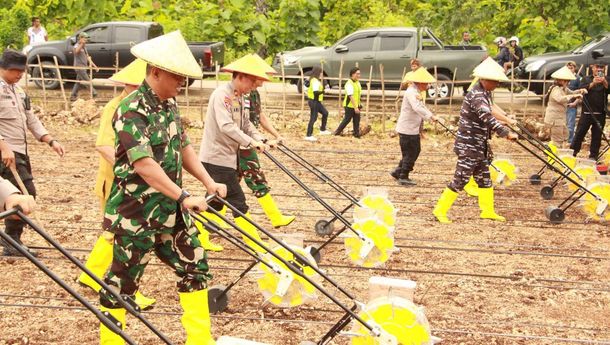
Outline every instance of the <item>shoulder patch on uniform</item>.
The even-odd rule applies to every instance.
[[[225,96],[224,99],[224,105],[227,110],[227,111],[231,112],[232,110],[232,101],[230,97],[229,96]]]

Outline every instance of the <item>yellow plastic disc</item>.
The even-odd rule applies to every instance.
[[[283,274],[279,274],[263,263],[258,263],[258,269],[263,273],[257,280],[258,286],[266,300],[275,305],[281,307],[291,307],[298,306],[316,298],[316,291],[315,287],[302,277],[292,272],[279,260],[267,252],[265,258],[281,269],[289,278],[284,277]],[[306,276],[317,282],[320,282],[320,277],[311,267],[318,267],[313,257],[305,249],[291,245],[288,247],[309,261],[305,264],[295,260],[293,254],[281,246],[276,247],[273,251],[285,260],[289,262],[293,262],[295,266],[299,267]]]
[[[602,202],[597,200],[591,195],[587,193],[584,197],[583,203],[582,204],[584,212],[590,217],[596,220],[610,221],[610,208],[607,207],[604,212],[599,216],[597,212],[599,207]],[[606,182],[595,182],[587,187],[590,191],[605,200],[606,203],[610,202],[610,183]]]
[[[553,143],[551,142],[547,145],[550,150],[544,150],[544,154],[547,156],[547,160],[550,164],[554,164],[555,160],[554,158],[557,153],[558,153],[558,149],[556,145]]]
[[[372,246],[369,251],[366,243],[351,231],[344,241],[347,255],[351,261],[360,266],[365,267],[378,267],[384,264],[389,258],[394,250],[394,236],[393,232],[394,228],[380,221],[373,219],[369,219],[358,223],[354,223],[352,226],[355,230],[360,231],[364,236],[372,241]]]
[[[557,157],[566,165],[571,169],[575,168],[577,164],[577,158],[573,156],[572,151],[570,150],[564,149],[560,149],[562,150],[558,150]],[[560,163],[553,160],[548,160],[552,163],[554,163],[554,166],[561,171],[565,173],[566,169],[564,165]]]
[[[379,327],[382,332],[382,336],[378,337],[374,336],[367,328],[358,321],[354,321],[354,325],[352,331],[358,335],[353,337],[351,341],[351,345],[379,345],[386,344],[383,338],[387,336],[395,338],[398,345],[427,345],[432,344],[429,324],[421,308],[417,307],[414,303],[406,299],[393,296],[395,297],[381,297],[374,300],[367,304],[359,314],[362,319],[371,325]]]
[[[371,218],[376,218],[389,226],[395,226],[397,210],[389,199],[382,195],[368,195],[359,200],[362,207],[356,206],[354,210],[354,223]]]
[[[600,175],[598,171],[596,170],[595,166],[587,165],[579,165],[574,168],[574,172],[575,172],[577,176],[573,174],[570,175],[571,177],[585,187],[587,185],[587,181],[589,181]],[[568,189],[571,191],[575,191],[579,187],[572,183],[568,183]]]
[[[496,185],[510,186],[512,182],[516,181],[517,175],[517,169],[510,159],[504,158],[500,159],[497,159],[492,162],[493,166],[489,166],[492,182]]]

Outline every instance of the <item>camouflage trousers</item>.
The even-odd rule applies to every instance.
[[[145,231],[134,234],[114,236],[113,258],[110,270],[104,281],[122,295],[134,296],[139,287],[140,280],[151,257],[151,250],[165,264],[173,269],[178,278],[177,287],[179,292],[192,292],[207,288],[207,283],[212,277],[209,271],[206,254],[198,238],[199,231],[193,226],[186,226],[180,212],[178,212],[174,231],[170,233],[163,233],[155,231]],[[100,303],[107,308],[118,308],[119,304],[113,297],[100,290]]]
[[[266,195],[270,190],[267,181],[263,172],[261,169],[257,153],[255,149],[240,149],[239,156],[239,163],[240,177],[244,178],[247,186],[254,193],[255,197],[260,198]]]
[[[475,159],[463,156],[458,156],[458,160],[457,162],[453,180],[448,186],[451,190],[458,192],[463,190],[465,185],[467,184],[471,176],[472,176],[477,184],[481,188],[490,188],[492,185],[489,169],[489,160],[485,159]]]

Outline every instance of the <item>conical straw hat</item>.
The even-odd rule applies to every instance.
[[[111,81],[122,84],[136,85],[140,85],[143,81],[145,77],[146,73],[146,69],[147,63],[141,59],[137,58],[124,68],[109,78]]]
[[[277,71],[271,67],[268,63],[257,54],[256,53],[252,53],[254,54],[251,54],[260,64],[265,70],[267,74],[277,74]]]
[[[494,60],[490,57],[487,58],[473,70],[473,76],[477,77],[481,79],[500,81],[509,81],[504,72],[504,69]]]
[[[555,79],[566,80],[575,80],[576,78],[575,76],[570,69],[566,66],[564,66],[552,74],[551,77]]]
[[[181,33],[181,32],[178,30],[143,42],[136,45],[131,48],[131,53],[135,56],[145,61],[149,64],[175,74],[195,79],[201,79],[203,74],[201,68],[195,59]]]
[[[436,82],[436,80],[425,68],[421,67],[417,69],[417,70],[409,72],[404,76],[403,82],[407,82],[428,83],[432,83]]]
[[[245,74],[256,77],[258,79],[266,81],[270,80],[270,79],[267,73],[267,69],[263,67],[257,58],[250,54],[243,57],[237,60],[222,68],[221,71],[228,72],[237,72]]]

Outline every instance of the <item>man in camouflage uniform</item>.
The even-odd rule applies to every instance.
[[[489,170],[492,154],[488,141],[491,137],[492,132],[509,139],[516,139],[516,134],[510,132],[508,128],[504,126],[492,115],[493,105],[491,98],[491,92],[496,88],[500,81],[507,79],[501,67],[489,58],[475,68],[473,75],[481,79],[465,97],[460,113],[459,126],[455,142],[454,151],[458,157],[454,179],[443,192],[433,212],[438,221],[442,223],[451,223],[447,216],[447,212],[457,197],[459,191],[463,190],[472,175],[479,188],[479,204],[481,211],[480,218],[505,221],[505,218],[495,213],[494,209],[493,190]]]
[[[64,154],[64,149],[60,143],[52,137],[31,109],[30,100],[23,89],[18,84],[25,71],[27,58],[24,54],[7,48],[3,53],[0,65],[0,152],[2,160],[0,164],[0,176],[10,181],[13,185],[19,186],[12,172],[14,168],[31,196],[36,197],[36,189],[34,185],[26,135],[28,130],[32,133],[36,140],[46,143],[62,158]],[[22,244],[21,238],[25,225],[21,219],[5,219],[5,232],[36,257],[36,253]],[[11,246],[4,246],[2,255],[11,256],[22,255]]]
[[[208,193],[226,195],[226,186],[215,183],[198,161],[196,154],[182,126],[175,98],[185,81],[185,76],[196,78],[200,76],[201,71],[180,33],[176,31],[132,47],[131,52],[148,63],[145,80],[139,88],[122,100],[113,119],[113,125],[116,135],[116,161],[114,165],[114,180],[105,210],[103,228],[114,234],[113,261],[105,281],[121,293],[133,297],[139,286],[139,282],[150,259],[151,250],[164,263],[172,268],[179,279],[177,283],[181,304],[184,310],[182,322],[187,334],[187,344],[215,344],[211,335],[207,296],[207,283],[211,278],[208,269],[206,254],[198,238],[198,230],[193,226],[186,210],[206,210],[205,198],[192,196],[182,188],[182,168],[186,170],[203,183]],[[125,321],[125,312],[114,298],[102,290],[100,294],[102,309],[109,312],[124,325]],[[100,339],[102,344],[123,344],[122,339],[101,324]]]

